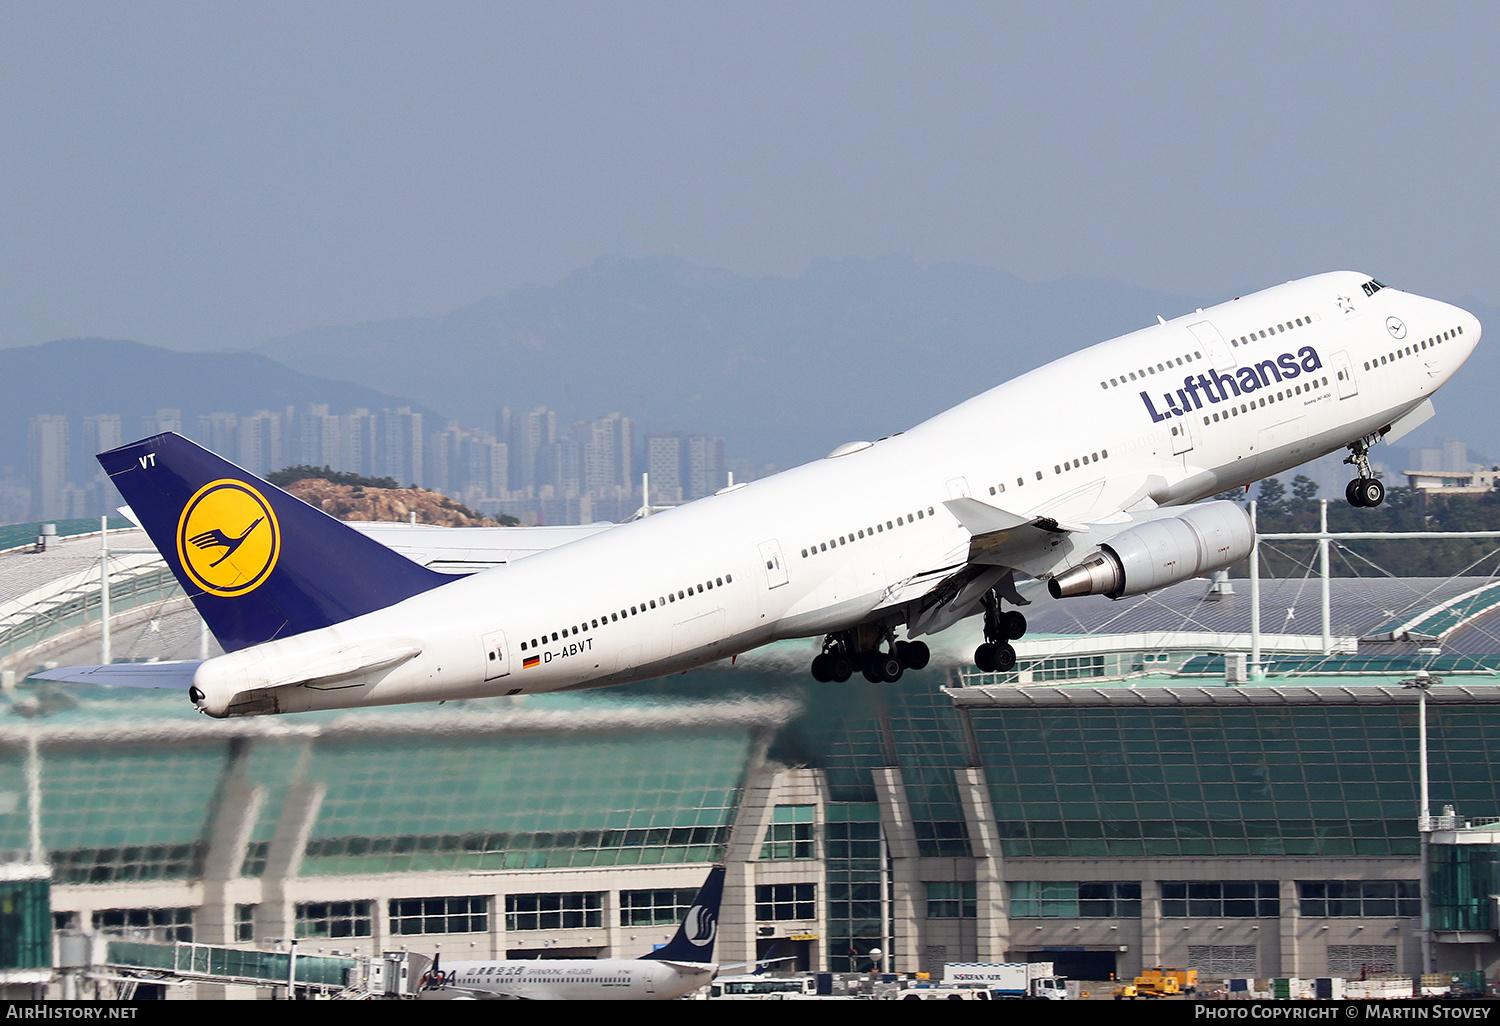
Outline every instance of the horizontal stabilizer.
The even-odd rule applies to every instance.
[[[62,667],[30,674],[28,678],[66,683],[83,683],[151,689],[187,690],[192,684],[194,674],[202,660],[189,660],[151,663],[121,663],[105,665]]]

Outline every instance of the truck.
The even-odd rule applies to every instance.
[[[1065,979],[1056,976],[1053,962],[1010,962],[1006,963],[945,963],[942,983],[945,988],[981,989],[989,992],[991,999],[1021,999],[1066,1000],[1068,996]]]
[[[1197,970],[1156,967],[1146,969],[1130,983],[1117,985],[1114,989],[1113,995],[1116,1000],[1143,998],[1154,998],[1195,993],[1197,988]]]

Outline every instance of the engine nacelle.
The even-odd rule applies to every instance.
[[[1254,529],[1247,512],[1232,501],[1215,501],[1190,507],[1180,514],[1149,521],[1117,534],[1091,558],[1053,577],[1048,583],[1049,593],[1055,598],[1101,593],[1113,599],[1147,592],[1227,567],[1249,555],[1254,539]]]

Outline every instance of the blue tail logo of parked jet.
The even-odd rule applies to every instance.
[[[453,580],[452,576],[432,572],[175,433],[157,435],[99,455],[98,459],[226,652],[332,625],[380,609]]]
[[[670,942],[643,958],[665,961],[696,963],[712,963],[725,874],[725,866],[714,866]]]

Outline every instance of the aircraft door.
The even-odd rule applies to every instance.
[[[496,631],[485,634],[482,639],[485,650],[485,680],[489,681],[508,675],[510,670],[504,632]]]
[[[1334,367],[1339,396],[1341,400],[1356,397],[1358,393],[1358,385],[1354,376],[1353,367],[1347,351],[1340,351],[1331,354],[1331,361]]]
[[[1203,346],[1212,365],[1217,371],[1236,366],[1237,360],[1231,348],[1224,340],[1214,325],[1206,320],[1189,326],[1189,330],[1198,342]]]
[[[1173,421],[1170,431],[1172,446],[1173,455],[1180,455],[1190,451],[1193,447],[1190,424],[1190,416],[1186,417],[1180,417]]]
[[[778,541],[772,538],[759,544],[759,549],[761,560],[765,567],[769,588],[774,589],[788,583],[789,578]]]

